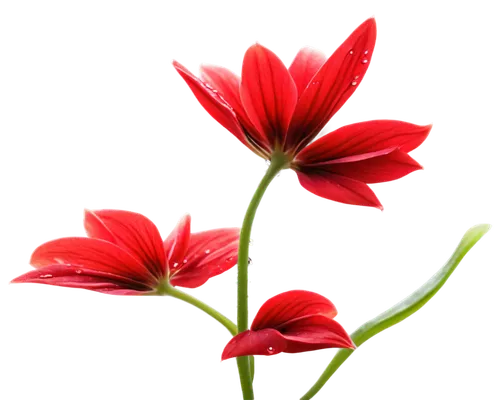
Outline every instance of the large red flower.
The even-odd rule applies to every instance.
[[[310,144],[325,125],[354,92],[361,82],[369,65],[374,48],[376,36],[376,21],[372,17],[360,25],[328,59],[321,53],[309,48],[301,49],[288,69],[274,53],[259,44],[250,47],[244,57],[241,78],[225,68],[214,66],[202,66],[200,80],[179,63],[174,62],[175,67],[206,111],[252,151],[269,161],[275,153],[283,154],[288,162],[287,166],[295,170],[302,186],[318,196],[344,203],[382,208],[381,204],[367,184],[395,180],[421,168],[407,153],[420,145],[428,135],[431,126],[420,126],[395,120],[377,120],[348,125],[326,135]]]
[[[326,298],[316,293],[300,290],[293,290],[274,296],[263,304],[256,316],[250,329],[235,336],[226,346],[222,355],[222,360],[234,357],[253,355],[274,355],[282,352],[291,353],[303,352],[327,348],[356,348],[349,336],[339,323],[332,319],[338,314],[335,306]]]
[[[127,295],[154,294],[168,281],[171,285],[192,288],[200,286],[210,278],[228,270],[236,264],[239,235],[239,228],[218,229],[191,234],[190,227],[191,219],[189,215],[184,216],[164,242],[157,228],[150,220],[143,215],[127,211],[113,210],[85,211],[85,227],[88,237],[68,237],[47,242],[36,249],[32,255],[30,264],[37,269],[15,278],[12,283],[22,283],[26,282],[87,289],[110,294]]]

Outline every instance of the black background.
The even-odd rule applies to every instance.
[[[277,15],[257,7],[176,4],[165,10],[128,8],[30,9],[16,14],[17,24],[11,39],[22,39],[11,62],[18,75],[12,106],[22,111],[12,137],[19,150],[16,167],[8,174],[14,185],[10,214],[15,216],[15,232],[3,263],[5,274],[24,262],[23,249],[44,232],[79,231],[79,199],[129,199],[129,207],[150,208],[165,221],[179,207],[201,207],[201,224],[239,224],[240,201],[247,198],[248,185],[255,183],[255,162],[226,136],[222,137],[192,110],[192,101],[176,81],[167,80],[168,55],[224,55],[226,64],[239,63],[239,41],[246,39],[249,31],[263,32],[283,54],[298,39],[332,39],[354,15],[367,15],[367,5],[308,9],[292,8]],[[285,179],[273,186],[273,199],[265,202],[265,223],[258,226],[258,296],[267,288],[286,287],[290,279],[312,280],[314,287],[326,287],[346,308],[345,319],[359,319],[359,312],[373,310],[376,303],[390,303],[401,287],[410,287],[448,252],[448,243],[474,216],[496,214],[490,197],[494,147],[487,132],[474,124],[466,104],[479,97],[474,88],[478,78],[468,77],[474,62],[466,57],[457,59],[458,38],[469,33],[450,15],[439,15],[436,10],[408,5],[408,9],[385,7],[385,55],[377,60],[377,79],[361,92],[361,103],[353,106],[353,111],[408,111],[410,119],[441,120],[441,135],[424,148],[426,159],[432,159],[433,177],[418,177],[416,185],[395,185],[386,198],[395,200],[392,218],[361,217],[358,209],[324,209],[318,201],[304,201],[304,195]],[[184,313],[182,305],[103,307],[103,297],[57,297],[52,289],[0,290],[4,311],[3,319],[4,349],[13,368],[5,381],[15,390],[35,389],[54,394],[116,397],[136,391],[140,397],[238,399],[238,394],[232,391],[232,369],[215,369],[215,344],[224,342],[223,330],[209,329],[196,313]],[[325,400],[355,395],[380,399],[412,393],[432,399],[473,390],[480,397],[489,392],[493,372],[482,365],[489,355],[489,342],[483,333],[493,317],[491,287],[486,285],[497,256],[496,242],[492,242],[457,278],[457,286],[421,321],[409,321],[409,329],[395,329],[382,345],[374,345],[320,397]],[[265,374],[256,383],[267,399],[291,399],[311,380],[312,368],[320,366],[317,360],[280,360],[266,363]],[[229,280],[212,291],[229,308],[232,292]]]

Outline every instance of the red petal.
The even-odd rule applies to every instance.
[[[298,98],[300,97],[313,77],[325,62],[327,57],[321,52],[311,48],[305,47],[299,51],[297,55],[288,70],[296,85]]]
[[[151,291],[151,288],[143,284],[121,276],[76,266],[59,264],[57,265],[51,265],[35,270],[31,271],[12,280],[12,283],[36,283],[75,288],[80,288],[110,294],[133,295],[139,295]]]
[[[301,96],[292,119],[287,137],[286,150],[293,150],[298,151],[311,141],[354,92],[361,82],[369,65],[376,39],[376,21],[372,18],[366,21],[357,28],[324,64],[313,78]]]
[[[186,261],[180,264],[176,269],[172,269],[170,283],[175,286],[179,286],[191,288],[199,287],[210,278],[226,271],[236,265],[237,259],[240,228],[228,228],[226,229],[218,229],[192,234],[191,237],[189,247],[184,257]]]
[[[296,171],[301,185],[309,191],[321,197],[331,200],[347,204],[367,206],[383,209],[382,205],[373,192],[365,183],[355,180],[323,170],[315,168],[304,168],[300,171]]]
[[[173,64],[177,71],[188,85],[197,99],[205,110],[217,121],[228,130],[246,146],[251,148],[242,130],[234,112],[229,104],[215,91],[200,80],[179,63],[174,60]]]
[[[279,58],[273,52],[262,46],[257,44],[250,47],[245,54],[242,71],[241,99],[248,116],[255,127],[267,140],[270,148],[275,148],[277,144],[283,143],[297,102],[297,90],[290,74]]]
[[[248,117],[240,99],[240,79],[238,76],[227,69],[222,67],[205,65],[201,67],[201,75],[202,79],[219,92],[222,96],[233,109],[245,131],[250,135],[250,139],[256,144],[258,148],[262,149],[267,153],[271,151],[266,142],[266,138],[264,137],[257,131]]]
[[[349,125],[345,126],[322,137],[310,144],[297,155],[296,162],[303,164],[315,164],[339,158],[385,150],[392,148],[397,148],[403,152],[407,153],[418,147],[428,136],[432,125],[422,126],[400,121],[390,120],[373,120]]]
[[[286,340],[279,332],[273,329],[264,329],[256,331],[248,330],[237,335],[230,340],[223,351],[221,359],[224,360],[235,357],[254,355],[275,355],[285,350],[286,346]]]
[[[309,315],[318,314],[332,318],[337,315],[337,310],[330,300],[316,293],[302,290],[294,290],[285,292],[273,297],[265,302],[261,307],[254,320],[251,327],[252,330],[258,330],[268,328],[277,328],[281,325],[293,319]]]
[[[186,213],[180,220],[174,229],[164,242],[164,247],[170,272],[171,273],[183,263],[189,245],[191,233],[190,231],[191,219],[190,215]]]
[[[353,156],[346,157],[319,164],[314,164],[315,168],[321,165],[321,169],[356,180],[366,183],[376,183],[385,182],[398,179],[416,170],[422,169],[422,166],[418,163],[406,153],[396,149],[385,150]]]
[[[166,263],[162,240],[159,231],[152,221],[140,214],[128,211],[114,210],[101,210],[93,211],[85,210],[85,228],[89,237],[108,241],[126,250],[149,269],[152,274],[158,278],[165,277],[165,267]]]
[[[349,348],[353,349],[356,347],[347,333],[339,323],[330,318],[320,315],[312,315],[292,320],[281,326],[279,330],[287,340],[287,346],[284,351],[288,353],[294,353],[314,350],[326,348]]]
[[[116,275],[138,282],[149,287],[155,287],[157,280],[145,266],[140,263],[126,251],[112,243],[96,239],[75,237],[69,237],[51,241],[39,246],[32,255],[30,263],[34,267],[39,268],[57,264],[69,264],[73,266]]]

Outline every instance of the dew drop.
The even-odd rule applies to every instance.
[[[206,251],[205,249],[205,254],[209,254],[210,252],[210,251],[208,248]]]
[[[360,78],[359,77],[359,75],[357,75],[353,78],[356,79]]]
[[[352,81],[351,84],[352,86],[356,86],[357,84],[357,82],[356,81]]]
[[[275,349],[271,346],[270,345],[267,349],[267,351],[269,354],[273,354],[275,351]]]
[[[184,259],[183,262],[183,264],[186,264],[187,263],[187,259]]]
[[[173,262],[173,266],[174,268],[178,266],[179,265],[176,261],[174,264]]]
[[[370,52],[367,50],[363,52],[365,53],[364,54],[366,55]]]
[[[82,272],[82,271],[78,269],[76,270],[75,271],[76,274],[81,274]]]
[[[354,52],[355,51],[351,50],[349,52],[350,55],[354,54]]]
[[[313,80],[312,85],[316,85],[320,82],[318,81],[314,81]]]
[[[47,278],[51,278],[54,276],[50,274],[46,274],[44,275],[40,275],[39,278],[43,279]]]
[[[233,259],[233,257],[230,257],[226,259],[227,262],[231,262]]]
[[[368,62],[368,60],[366,59],[364,59],[360,62],[363,64],[369,63]]]

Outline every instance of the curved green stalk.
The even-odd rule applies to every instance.
[[[414,313],[426,304],[440,289],[451,275],[466,254],[489,229],[491,225],[482,224],[473,227],[466,232],[457,248],[448,261],[440,270],[418,289],[409,296],[394,306],[378,316],[364,324],[350,336],[358,347],[372,337],[386,329],[402,321]],[[353,350],[343,349],[337,352],[333,359],[318,380],[311,388],[300,400],[309,400],[319,391],[342,364],[353,352]]]
[[[194,297],[186,293],[179,290],[168,284],[164,286],[164,294],[168,295],[175,298],[179,299],[192,305],[203,311],[219,322],[234,336],[238,333],[237,326],[233,322],[223,315],[211,307]]]
[[[253,222],[257,209],[264,194],[267,188],[276,175],[288,164],[288,160],[285,155],[279,153],[275,153],[272,158],[269,167],[256,190],[249,205],[245,215],[240,234],[238,254],[238,283],[237,322],[238,332],[242,332],[248,330],[248,269],[250,236]],[[249,362],[249,357],[238,357],[237,361],[244,400],[254,400],[252,382],[252,369]]]

